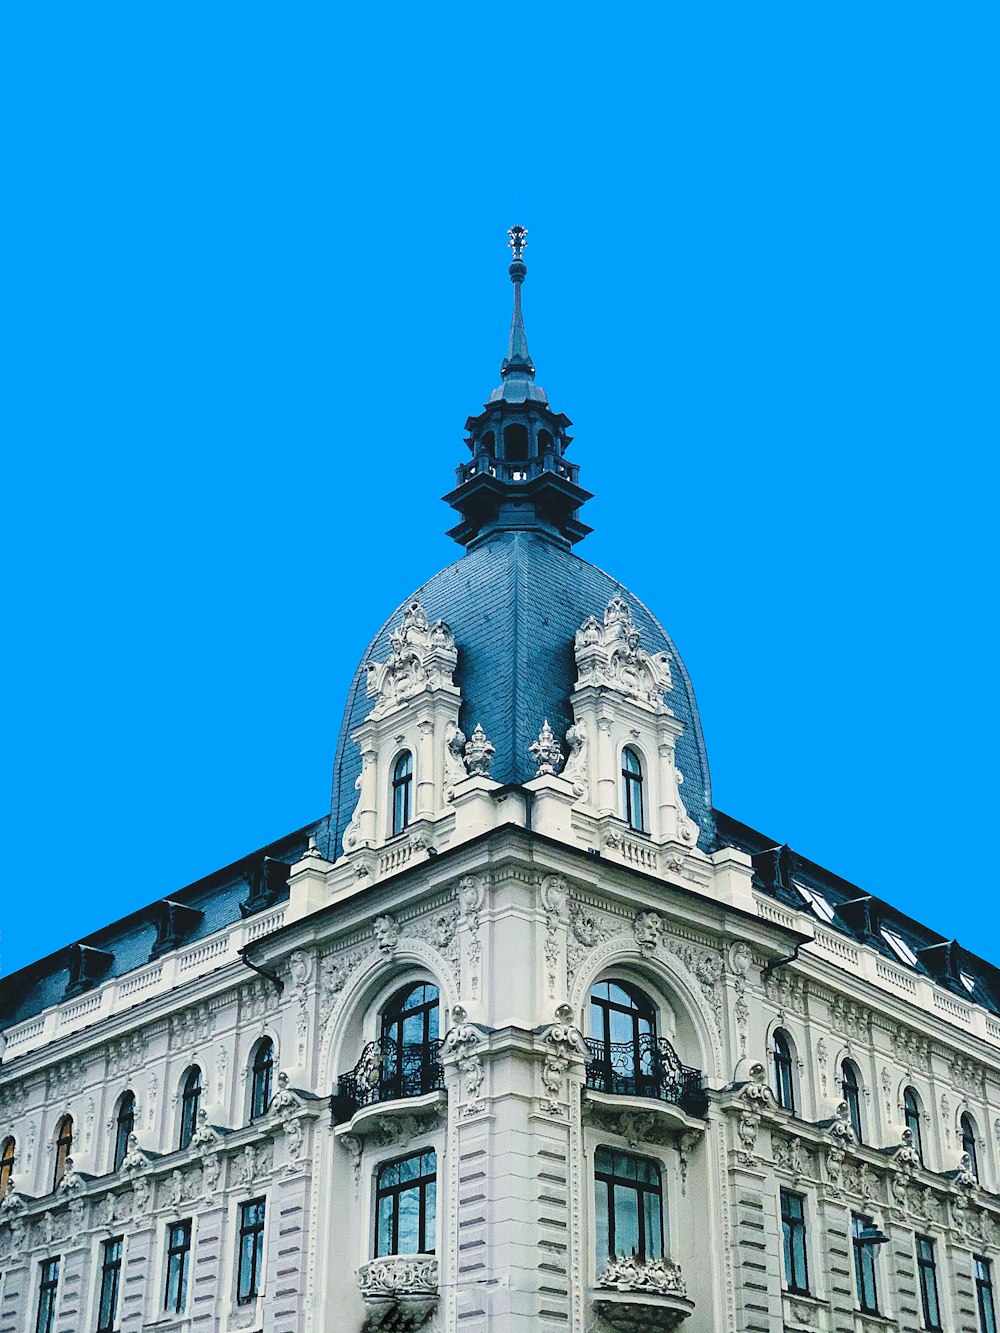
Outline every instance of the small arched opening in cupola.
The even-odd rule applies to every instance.
[[[504,461],[518,463],[527,461],[529,457],[529,434],[526,426],[519,423],[513,423],[505,426],[503,439],[504,445]]]

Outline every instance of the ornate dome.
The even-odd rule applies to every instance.
[[[385,661],[391,652],[390,634],[400,626],[406,607],[417,600],[431,622],[444,620],[454,635],[459,657],[454,679],[462,695],[459,724],[468,737],[479,723],[496,749],[490,776],[502,783],[525,783],[536,775],[529,749],[546,718],[560,740],[573,723],[570,700],[577,678],[573,639],[587,617],[601,618],[613,597],[625,600],[646,653],[667,653],[673,683],[664,700],[684,729],[676,745],[676,763],[683,777],[683,802],[698,827],[703,850],[714,850],[715,840],[709,773],[700,719],[690,678],[666,631],[647,607],[610,575],[580,559],[570,548],[591,530],[579,519],[579,509],[591,496],[577,484],[577,466],[567,462],[569,418],[552,411],[543,389],[534,385],[535,368],[528,353],[519,293],[527,270],[522,257],[527,232],[516,226],[510,233],[514,257],[509,269],[515,297],[508,352],[501,366],[501,383],[479,414],[466,421],[471,461],[457,468],[457,486],[446,498],[462,517],[451,533],[467,552],[415,591],[393,612],[371,642],[352,683],[340,733],[334,768],[329,850],[334,855],[356,804],[361,756],[350,736],[374,707],[367,693],[368,666]]]

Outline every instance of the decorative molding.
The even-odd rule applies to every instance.
[[[602,622],[592,615],[583,622],[575,637],[575,653],[578,675],[577,690],[589,684],[611,689],[647,706],[666,708],[663,695],[673,687],[669,655],[665,652],[650,654],[641,647],[641,634],[635,626],[627,602],[616,596],[607,605]]]
[[[457,663],[457,651],[453,633],[442,619],[432,625],[419,601],[414,601],[406,608],[401,624],[390,636],[391,654],[384,663],[370,663],[367,668],[367,693],[377,702],[368,717],[374,720],[386,716],[415,695],[428,688],[454,687],[453,673]]]
[[[558,774],[564,763],[564,756],[560,745],[546,718],[543,723],[537,739],[528,748],[529,752],[536,764],[536,777],[553,776]]]

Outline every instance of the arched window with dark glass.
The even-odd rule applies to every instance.
[[[413,770],[413,759],[411,751],[404,751],[396,760],[393,771],[392,786],[392,835],[400,834],[411,822]]]
[[[381,1166],[376,1179],[376,1211],[375,1256],[418,1254],[434,1254],[436,1247],[436,1153],[432,1150],[427,1150]]]
[[[788,1038],[782,1030],[778,1029],[773,1036],[773,1088],[778,1105],[791,1111],[795,1110],[792,1054]]]
[[[115,1134],[113,1164],[113,1170],[117,1171],[121,1166],[128,1151],[128,1138],[133,1134],[135,1126],[135,1112],[136,1104],[134,1094],[130,1091],[126,1091],[119,1100],[115,1124]]]
[[[621,980],[605,980],[595,984],[590,991],[590,1051],[597,1059],[592,1062],[604,1091],[618,1095],[657,1096],[656,1085],[657,1063],[656,1015],[652,1002],[638,987]]]
[[[383,1011],[381,1020],[382,1064],[380,1100],[417,1096],[434,1089],[438,1080],[439,1017],[439,990],[430,982],[419,982],[410,985],[396,993]]]
[[[514,423],[507,426],[504,431],[503,437],[505,461],[518,463],[527,461],[529,457],[529,436],[527,427],[522,424]]]
[[[903,1096],[903,1101],[905,1128],[910,1131],[914,1147],[922,1163],[924,1158],[921,1128],[921,1119],[919,1105],[915,1090],[911,1087],[906,1087]]]
[[[598,1275],[614,1258],[633,1255],[641,1264],[664,1257],[661,1170],[655,1160],[608,1147],[599,1147],[595,1154],[595,1211]]]
[[[966,1112],[962,1114],[960,1121],[962,1148],[963,1153],[968,1155],[970,1163],[970,1168],[977,1181],[979,1177],[979,1170],[976,1126],[970,1114]]]
[[[186,1074],[182,1086],[179,1146],[182,1150],[190,1145],[197,1127],[202,1095],[202,1075],[199,1066],[192,1066]]]
[[[635,750],[627,746],[622,753],[622,810],[624,819],[631,829],[641,832],[645,832],[644,801],[644,779],[641,761]]]
[[[848,1117],[858,1143],[863,1143],[860,1085],[856,1068],[852,1061],[844,1060],[842,1067],[842,1074],[841,1083],[844,1101],[847,1105]]]
[[[493,431],[486,431],[482,437],[480,445],[481,451],[492,458],[495,457],[495,436]]]
[[[57,1130],[55,1145],[56,1152],[53,1189],[57,1188],[66,1174],[67,1164],[72,1155],[73,1139],[73,1119],[71,1115],[66,1115],[60,1120]]]
[[[6,1196],[10,1188],[15,1163],[16,1143],[14,1138],[10,1136],[5,1139],[0,1147],[0,1201]]]
[[[264,1037],[255,1045],[251,1067],[250,1119],[254,1120],[266,1114],[272,1099],[274,1060],[274,1046],[270,1038]]]

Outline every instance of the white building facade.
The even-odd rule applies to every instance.
[[[995,1333],[1000,1230],[1000,979],[988,963],[713,808],[699,717],[683,662],[657,621],[630,593],[574,555],[586,496],[565,456],[568,424],[535,383],[520,313],[524,234],[513,229],[515,313],[500,387],[468,426],[470,455],[450,496],[467,553],[390,616],[358,671],[338,749],[330,816],[0,983],[4,1043],[0,1089],[0,1333],[227,1333],[357,1333],[361,1330],[647,1330],[866,1333],[887,1329]]]

